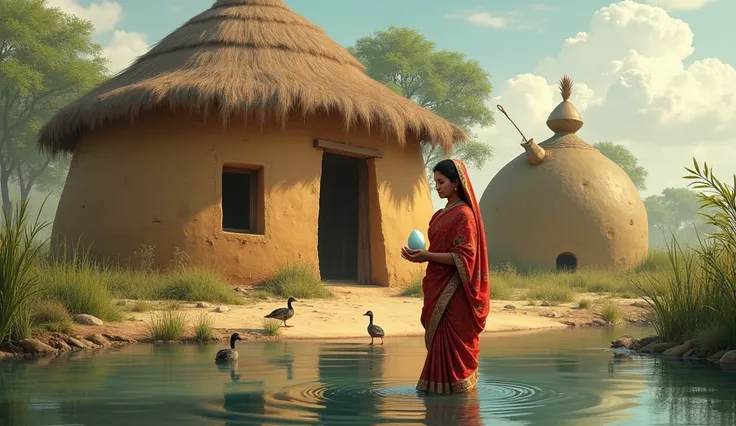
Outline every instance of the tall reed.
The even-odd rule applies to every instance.
[[[705,162],[702,169],[694,158],[693,168],[686,168],[689,174],[684,178],[692,181],[690,186],[699,190],[700,214],[715,231],[699,239],[697,247],[682,249],[673,236],[672,244],[667,247],[670,266],[670,273],[663,276],[649,275],[647,285],[635,283],[640,293],[653,309],[652,323],[656,330],[664,339],[675,341],[697,338],[699,346],[709,352],[736,347],[736,174],[733,179],[733,186],[719,180]]]
[[[29,220],[29,214],[28,201],[15,205],[14,211],[3,210],[2,221],[0,228],[0,343],[10,337],[25,337],[29,334],[30,304],[39,294],[42,290],[35,272],[34,268],[43,246],[36,240],[39,234],[48,224],[40,222],[40,214],[43,208],[43,204],[33,224]]]

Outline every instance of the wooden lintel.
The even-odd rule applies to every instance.
[[[379,150],[361,147],[339,142],[328,141],[320,139],[314,139],[314,147],[323,149],[325,151],[336,154],[366,159],[371,158],[383,158],[383,152]]]

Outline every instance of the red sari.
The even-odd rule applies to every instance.
[[[477,201],[464,164],[459,161],[453,160],[459,172],[464,201],[449,209],[436,212],[431,219],[428,232],[430,252],[451,252],[455,265],[447,265],[429,262],[423,282],[424,302],[421,319],[425,332],[425,345],[428,351],[423,370],[417,385],[417,390],[434,393],[463,393],[475,388],[478,378],[478,361],[480,353],[479,335],[484,330],[490,307],[490,286],[485,234]]]

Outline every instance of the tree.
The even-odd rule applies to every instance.
[[[646,180],[649,172],[643,167],[638,164],[638,159],[625,147],[609,141],[594,143],[594,147],[624,170],[632,181],[637,189],[646,190]]]
[[[492,91],[490,78],[477,61],[470,60],[460,53],[436,49],[435,43],[427,39],[417,30],[404,27],[391,26],[386,30],[377,32],[372,35],[361,38],[348,50],[365,65],[367,74],[372,78],[386,84],[389,88],[464,129],[470,135],[469,140],[456,146],[452,155],[475,168],[481,168],[493,155],[492,146],[475,139],[469,130],[475,126],[487,127],[494,124],[494,113],[485,103]],[[428,171],[433,164],[446,157],[440,147],[433,147],[423,140],[422,149],[425,165]]]
[[[60,187],[68,164],[68,159],[63,157],[47,156],[37,150],[35,141],[38,128],[62,105],[101,81],[107,72],[105,59],[101,57],[101,47],[91,40],[93,27],[91,23],[47,6],[45,0],[1,0],[0,5],[0,191],[3,209],[9,209],[11,200],[11,183],[19,185],[21,202],[25,201],[33,188],[50,190]]]
[[[650,231],[650,239],[654,242],[666,242],[672,234],[683,244],[695,241],[697,237],[697,232],[708,233],[711,227],[707,227],[699,213],[700,209],[699,193],[687,188],[676,188],[670,187],[664,189],[660,195],[654,195],[647,197],[644,201],[647,213]]]

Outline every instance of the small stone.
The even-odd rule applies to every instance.
[[[19,345],[25,353],[32,354],[46,354],[57,353],[58,350],[36,339],[32,338],[28,338],[20,341]]]
[[[108,340],[112,342],[127,343],[132,343],[132,340],[121,336],[116,335],[112,335],[103,333],[102,336],[103,336]]]
[[[212,306],[207,302],[198,302],[196,305],[197,308],[209,308]]]
[[[652,343],[656,343],[660,341],[661,341],[660,337],[655,335],[650,335],[634,342],[630,347],[630,349],[635,350],[639,350]]]
[[[49,345],[54,348],[61,351],[65,351],[67,352],[72,350],[72,347],[66,343],[66,342],[59,338],[54,338],[50,340]]]
[[[736,364],[736,350],[731,350],[726,352],[725,352],[721,358],[720,357],[719,361],[721,364]]]
[[[713,362],[719,362],[723,355],[729,351],[724,349],[717,352],[708,357],[707,360]]]
[[[607,322],[601,319],[594,319],[590,324],[591,326],[598,327],[607,326],[608,324]]]
[[[219,313],[224,313],[229,311],[229,309],[227,306],[223,305],[219,306],[218,306],[215,311]]]
[[[544,301],[539,305],[543,307],[547,307],[551,306],[551,303],[549,301]]]
[[[682,344],[675,346],[664,351],[662,353],[663,356],[668,357],[680,358],[681,357],[695,347],[696,341],[694,340],[689,340]]]
[[[702,358],[699,355],[699,349],[700,348],[694,347],[691,349],[682,356],[682,359],[687,360],[698,360]]]
[[[65,343],[69,345],[70,347],[78,349],[88,349],[89,347],[87,344],[73,337],[66,335],[64,335],[60,338],[63,339]]]
[[[21,348],[14,344],[6,341],[0,345],[0,351],[1,351],[12,354],[21,354],[24,352]]]
[[[103,336],[102,335],[98,333],[99,334],[93,334],[86,337],[86,341],[87,340],[101,347],[108,347],[112,346],[112,343]]]
[[[659,342],[657,343],[652,343],[642,348],[639,352],[646,353],[661,353],[678,345],[672,342]]]
[[[630,349],[633,344],[637,342],[637,339],[630,335],[625,335],[616,340],[611,342],[611,347],[614,348],[623,348]]]
[[[516,306],[515,306],[511,304],[508,304],[504,306],[504,309],[508,310],[512,310],[516,309]]]
[[[86,339],[82,338],[79,339],[79,340],[90,349],[95,349],[100,347],[99,345]]]
[[[237,287],[233,290],[235,290],[235,292],[244,292],[244,289],[241,287]]]
[[[547,313],[542,314],[542,316],[549,318],[556,318],[559,316],[556,312],[552,311]]]
[[[78,324],[94,326],[100,326],[104,324],[104,322],[98,318],[91,315],[85,314],[79,314],[74,317],[74,321],[78,323]]]

